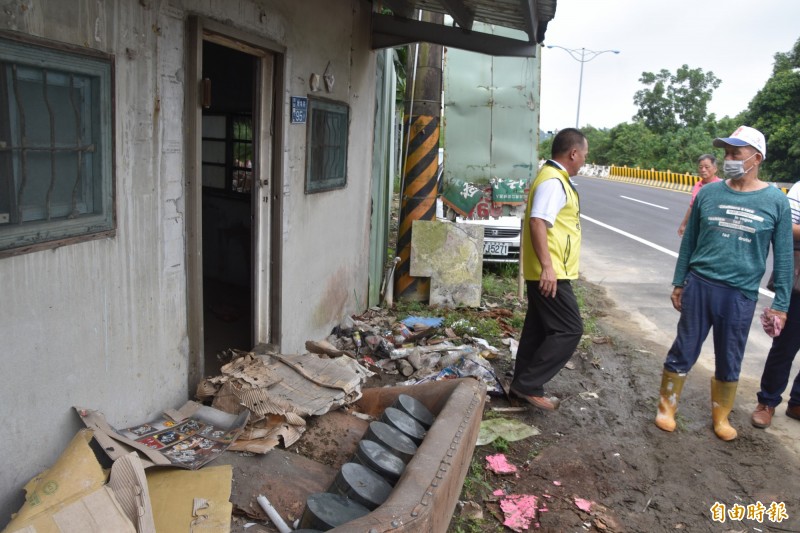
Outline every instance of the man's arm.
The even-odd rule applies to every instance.
[[[542,267],[542,271],[539,283],[539,289],[541,294],[546,297],[555,297],[557,289],[557,280],[555,271],[553,267],[547,241],[547,224],[545,220],[537,217],[529,217],[531,239],[533,248]]]
[[[677,232],[680,237],[683,237],[685,230],[687,224],[689,219],[692,207],[691,208],[691,204],[687,209],[686,213],[679,227]]]

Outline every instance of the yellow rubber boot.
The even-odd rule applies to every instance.
[[[738,382],[727,382],[719,381],[712,377],[711,382],[712,416],[715,434],[721,439],[725,441],[729,441],[737,438],[737,431],[729,424],[728,417],[733,408]]]
[[[662,430],[670,432],[674,431],[676,424],[674,416],[677,411],[677,405],[686,378],[686,374],[680,374],[664,370],[662,376],[662,381],[660,391],[660,396],[657,415],[654,423]]]

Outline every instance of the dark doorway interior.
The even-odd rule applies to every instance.
[[[253,323],[252,299],[253,289],[252,265],[254,168],[253,113],[257,62],[255,57],[239,51],[206,41],[203,45],[203,71],[202,178],[202,224],[205,375],[216,375],[220,366],[217,354],[228,348],[251,350]]]

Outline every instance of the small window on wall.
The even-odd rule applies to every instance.
[[[27,38],[20,40],[0,35],[0,257],[111,235],[115,226],[114,216],[113,137],[113,66],[111,57],[97,52],[77,51],[65,46],[54,49],[51,45]]]
[[[252,189],[253,177],[252,117],[248,115],[230,114],[203,114],[202,151],[202,173],[203,185],[207,190],[235,196],[249,195]]]
[[[343,188],[346,184],[347,170],[347,153],[349,114],[349,107],[345,104],[317,99],[308,98],[306,178],[305,187],[306,194],[339,188]]]

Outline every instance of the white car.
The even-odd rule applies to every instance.
[[[484,242],[483,259],[484,263],[518,262],[520,254],[521,219],[515,216],[502,216],[497,218],[481,219],[467,219],[456,217],[456,223],[481,225],[484,229]]]

